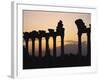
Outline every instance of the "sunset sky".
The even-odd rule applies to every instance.
[[[89,24],[91,24],[91,14],[87,13],[75,13],[59,12],[54,12],[38,11],[32,11],[24,10],[23,13],[23,32],[30,32],[34,30],[38,31],[39,30],[46,30],[44,31],[48,32],[48,29],[52,29],[56,30],[57,22],[58,24],[59,20],[62,20],[63,21],[63,25],[65,26],[62,26],[66,29],[65,30],[64,45],[69,44],[70,44],[69,42],[73,41],[77,41],[77,26],[75,24],[75,20],[80,18],[81,19],[84,21],[86,26],[89,27]],[[60,37],[57,37],[57,47],[61,46],[60,45]],[[49,41],[50,43],[50,48],[54,47],[53,46],[52,38],[51,37]],[[43,38],[42,43],[43,50],[45,47],[45,41]],[[86,35],[83,35],[82,37],[82,41],[86,41]],[[36,48],[38,48],[38,40],[36,40]],[[31,42],[30,45],[31,47]]]

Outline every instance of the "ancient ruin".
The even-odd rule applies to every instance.
[[[90,43],[90,34],[91,24],[90,26],[89,24],[90,28],[87,28],[85,24],[82,19],[77,19],[75,22],[76,25],[78,29],[78,34],[77,32],[78,38],[78,51],[76,55],[75,56],[72,52],[70,55],[66,54],[68,52],[64,52],[64,39],[65,33],[64,35],[65,30],[63,26],[63,22],[61,20],[57,23],[56,30],[52,29],[48,29],[48,32],[47,32],[43,30],[36,31],[34,30],[31,32],[24,32],[24,33],[23,37],[25,42],[25,46],[23,46],[23,69],[27,69],[42,68],[59,67],[63,67],[80,66],[90,66],[91,64],[91,54],[90,50],[91,52]],[[83,33],[86,33],[87,35],[87,54],[86,56],[82,56],[82,43],[81,38]],[[56,55],[57,53],[56,47],[57,49],[56,43],[57,45],[56,40],[57,36],[60,36],[61,41],[61,45],[60,52],[61,50],[61,55],[59,56]],[[42,38],[45,38],[46,43],[45,46],[46,44],[45,55],[43,58],[42,53]],[[49,40],[51,36],[53,39],[53,54],[51,57],[50,52]],[[35,40],[38,39],[39,43],[39,49],[38,51],[39,55],[37,56],[35,56]],[[29,39],[33,40],[32,41],[32,56],[29,55],[29,50],[28,52],[29,48],[28,50]]]
[[[28,51],[28,43],[29,37],[32,41],[32,56],[34,56],[35,52],[35,44],[34,43],[36,38],[38,38],[39,42],[39,56],[43,55],[42,54],[42,43],[41,43],[43,36],[45,38],[46,42],[46,52],[45,50],[46,55],[50,55],[49,46],[49,38],[52,37],[53,39],[53,56],[57,57],[56,56],[56,37],[59,36],[61,37],[61,56],[65,55],[64,54],[64,33],[63,22],[60,20],[57,25],[56,30],[55,32],[54,29],[48,29],[49,32],[47,34],[46,31],[42,30],[40,30],[37,32],[38,31],[33,31],[29,33],[27,32],[24,33],[24,39],[26,43],[26,48]]]
[[[87,35],[87,55],[90,56],[90,32],[91,24],[90,26],[89,24],[90,28],[86,28],[86,26],[82,19],[77,19],[75,22],[77,26],[78,30],[78,53],[81,57],[82,51],[82,46],[81,37],[83,33],[86,33]]]

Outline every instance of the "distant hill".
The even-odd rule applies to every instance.
[[[64,45],[64,50],[65,54],[77,54],[78,52],[78,42],[76,41],[68,41],[67,40],[68,44]],[[87,45],[85,40],[83,43],[82,41],[82,54],[84,57],[87,53]],[[57,48],[57,56],[60,56],[61,52],[60,54],[61,50],[60,52],[61,48],[60,46],[58,47]],[[50,52],[52,56],[53,54],[53,49],[50,49]],[[41,52],[43,53],[43,56],[45,54],[45,50]]]

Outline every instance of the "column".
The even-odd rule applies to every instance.
[[[81,42],[81,37],[82,33],[78,33],[78,53],[80,57],[82,52],[81,45],[82,47]]]
[[[32,41],[32,56],[35,56],[35,38],[33,38]]]
[[[45,53],[47,54],[44,54],[48,56],[50,54],[49,47],[49,37],[47,35],[46,40],[46,52]]]
[[[60,31],[61,37],[61,56],[64,56],[64,28],[61,28],[61,33]]]
[[[61,56],[64,56],[64,38],[65,37],[61,36]]]
[[[53,54],[55,58],[56,56],[56,36],[53,36]]]
[[[28,53],[28,39],[24,41],[26,41],[26,49]]]
[[[39,37],[39,55],[41,58],[42,54],[42,41],[41,43],[42,37]]]
[[[90,64],[91,58],[91,49],[90,45],[91,47],[90,38],[90,33],[91,32],[87,33],[87,57],[89,61],[89,65]]]

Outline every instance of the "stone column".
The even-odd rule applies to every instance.
[[[46,40],[46,54],[49,54],[49,37],[47,35]]]
[[[61,36],[61,56],[64,56],[64,28],[61,28],[61,34],[60,32]]]
[[[32,41],[32,56],[35,56],[35,38],[33,38]]]
[[[56,56],[56,36],[53,36],[53,54],[55,58]]]
[[[41,58],[42,54],[42,43],[41,40],[42,42],[42,37],[39,37],[39,55]]]
[[[78,33],[78,53],[80,57],[82,53],[82,51],[81,39],[82,33]]]
[[[90,53],[90,35],[91,34],[87,33],[87,46],[88,50],[87,48],[87,53]]]
[[[28,49],[28,41],[30,39],[28,39],[24,41],[26,42],[26,48],[27,52],[29,52]]]
[[[61,56],[64,56],[64,38],[65,37],[61,36]]]
[[[87,34],[87,57],[89,61],[90,64],[91,56],[91,48],[90,35],[90,30]]]

